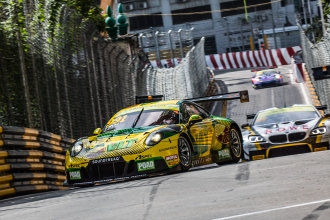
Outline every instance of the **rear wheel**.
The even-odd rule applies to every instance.
[[[242,142],[240,134],[239,135],[240,131],[237,128],[233,127],[232,126],[229,133],[230,137],[230,150],[232,158],[232,161],[236,163],[242,158],[243,150]]]
[[[178,140],[178,150],[180,162],[181,169],[182,171],[186,171],[190,169],[191,168],[192,158],[192,154],[191,147],[189,142],[184,136],[180,136]]]

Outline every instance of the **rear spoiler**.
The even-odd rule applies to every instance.
[[[316,106],[314,107],[318,110],[326,110],[327,109],[327,105],[322,105],[320,106]]]
[[[227,93],[220,94],[209,96],[207,96],[195,98],[185,99],[186,100],[198,103],[202,102],[217,101],[223,101],[239,99],[241,103],[245,102],[249,102],[249,97],[248,90],[244,90],[242,91]]]
[[[136,96],[135,101],[136,104],[144,103],[153,102],[162,101],[164,96],[162,95],[146,95],[144,96]]]
[[[250,114],[246,115],[247,119],[253,119],[254,118],[256,114]]]
[[[226,117],[227,105],[227,101],[230,100],[240,99],[240,103],[249,102],[249,97],[248,90],[242,90],[244,91],[240,91],[228,93],[219,94],[210,96],[207,96],[195,98],[186,99],[184,100],[191,101],[197,103],[215,101],[221,101],[222,103],[221,117]]]
[[[274,69],[278,67],[276,66],[269,66],[267,67],[261,67],[254,69],[251,70],[251,72],[256,72],[261,70],[270,69]]]

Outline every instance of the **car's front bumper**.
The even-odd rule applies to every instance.
[[[329,142],[313,143],[301,142],[297,142],[299,143],[289,143],[273,145],[271,144],[265,144],[257,148],[257,147],[244,148],[244,158],[248,160],[257,160],[276,157],[285,156],[304,153],[321,151],[325,150],[329,150]]]
[[[138,166],[136,161],[132,160],[128,162],[112,162],[108,163],[96,164],[89,163],[86,167],[82,167],[78,169],[68,169],[66,172],[67,180],[67,184],[72,186],[89,185],[99,183],[114,182],[126,180],[135,179],[151,176],[159,174],[163,174],[177,171],[181,170],[179,165],[169,168],[167,164],[162,158],[158,160],[154,160],[153,164],[154,168],[149,170],[139,171]],[[75,179],[72,178],[72,174],[71,172],[75,173],[77,178]]]

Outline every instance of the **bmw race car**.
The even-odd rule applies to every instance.
[[[257,71],[255,75],[251,78],[252,86],[253,88],[258,89],[265,87],[278,85],[277,86],[284,84],[283,83],[283,78],[281,74],[273,69],[264,69],[266,70],[261,70]]]
[[[67,181],[68,185],[93,185],[97,183],[125,180],[138,178],[178,171],[187,171],[192,167],[215,163],[219,164],[226,161],[238,162],[242,157],[243,153],[241,132],[239,126],[231,119],[212,115],[196,102],[217,101],[223,101],[235,99],[241,99],[241,103],[249,100],[247,91],[224,94],[187,100],[174,100],[153,102],[153,96],[143,97],[152,102],[141,103],[121,110],[112,117],[103,128],[96,128],[93,136],[78,138],[67,151],[65,164],[66,168]]]
[[[320,151],[329,149],[330,135],[330,114],[322,115],[317,111],[326,109],[326,106],[318,106],[297,104],[290,107],[280,108],[271,108],[259,111],[257,114],[247,115],[247,119],[253,119],[252,124],[243,124],[241,127],[246,130],[242,132],[243,136],[243,146],[245,159],[250,160],[255,160],[302,153]]]

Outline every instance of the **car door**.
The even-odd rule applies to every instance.
[[[185,102],[187,103],[183,103],[182,108],[182,122],[187,125],[189,118],[193,115],[198,115],[202,117],[203,119],[202,121],[194,123],[193,125],[188,125],[188,135],[189,135],[192,142],[194,151],[193,154],[194,157],[201,157],[210,155],[210,150],[212,142],[213,132],[212,121],[209,117],[209,114],[203,109],[199,106],[193,103]]]

